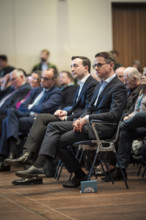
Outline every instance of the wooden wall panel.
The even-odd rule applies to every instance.
[[[146,3],[140,4],[141,3],[137,4],[131,3],[133,4],[119,3],[113,3],[112,6],[112,13],[113,35],[113,49],[117,49],[119,53],[119,57],[118,61],[126,67],[131,65],[133,60],[136,59],[140,60],[143,67],[146,66]]]

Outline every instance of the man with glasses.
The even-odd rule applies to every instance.
[[[72,171],[75,175],[71,182],[68,182],[63,185],[65,187],[77,187],[80,185],[80,181],[87,180],[87,176],[86,175],[81,168],[79,162],[68,148],[68,146],[78,141],[89,139],[95,139],[94,133],[90,124],[89,123],[90,120],[94,119],[112,122],[118,122],[120,119],[124,108],[126,104],[126,97],[127,99],[126,89],[123,83],[117,77],[114,72],[114,60],[111,54],[106,52],[102,52],[95,55],[94,67],[98,76],[100,77],[101,83],[97,85],[94,91],[92,99],[87,109],[83,113],[76,121],[72,122],[53,122],[48,125],[46,132],[45,139],[42,144],[39,154],[39,156],[35,163],[28,169],[24,171],[20,171],[16,172],[17,176],[26,178],[31,177],[42,175],[44,173],[43,168],[44,163],[48,158],[50,159],[54,158],[56,154],[60,157],[68,171],[68,172],[72,173]],[[110,138],[113,134],[115,130],[114,125],[111,129],[111,126],[102,125],[96,128],[100,138]]]
[[[17,143],[19,139],[19,133],[21,132],[27,134],[32,125],[35,118],[39,113],[54,113],[59,107],[61,103],[62,95],[61,91],[60,90],[56,85],[56,81],[57,75],[54,69],[49,69],[51,70],[47,70],[42,73],[41,82],[41,87],[39,88],[34,88],[31,92],[27,99],[21,104],[19,110],[11,109],[10,108],[7,112],[7,117],[4,119],[3,124],[3,129],[2,136],[0,142],[0,148],[1,162],[2,160],[1,167],[1,172],[5,170],[3,163],[4,159],[9,155],[9,158],[16,158],[18,155]],[[15,81],[14,77],[13,80]]]

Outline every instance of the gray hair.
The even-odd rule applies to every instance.
[[[15,69],[9,74],[11,74],[15,73],[17,77],[19,77],[23,76],[24,82],[26,82],[26,78],[23,71],[19,69]]]
[[[128,74],[126,75],[130,78],[138,78],[136,79],[140,80],[140,73],[139,72],[136,68],[132,67],[128,67],[124,70],[124,74]]]

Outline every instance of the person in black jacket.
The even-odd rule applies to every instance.
[[[8,59],[6,55],[0,55],[0,78],[5,76],[7,74],[11,72],[16,68],[13,67],[8,65]]]

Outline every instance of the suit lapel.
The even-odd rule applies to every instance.
[[[111,80],[101,93],[98,98],[97,104],[98,106],[98,104],[102,98],[102,97],[113,87],[111,86],[115,84],[117,80],[117,76],[115,77],[113,77],[115,78]]]
[[[79,96],[77,101],[76,104],[79,102],[82,96],[82,95],[84,92],[88,83],[91,79],[90,80],[91,76],[89,76],[87,80],[85,82]]]

